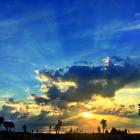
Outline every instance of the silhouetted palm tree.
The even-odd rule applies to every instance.
[[[103,131],[104,134],[104,131],[107,126],[107,121],[103,119],[102,119],[100,123],[101,123]]]

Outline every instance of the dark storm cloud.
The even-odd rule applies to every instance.
[[[55,98],[51,98],[51,100],[49,99],[43,98],[45,97],[38,96],[34,94],[29,95],[31,96],[35,99],[32,100],[34,100],[36,104],[44,106],[42,105],[51,105],[53,107],[58,107],[60,109],[66,109],[66,101]]]
[[[131,84],[139,80],[140,80],[140,65],[136,65],[134,64],[132,59],[128,58],[124,59],[114,56],[110,58],[108,65],[104,66],[79,66],[75,65],[70,67],[65,70],[65,69],[50,71],[52,72],[46,71],[48,70],[41,71],[41,74],[43,74],[47,76],[47,77],[51,77],[51,80],[61,79],[64,81],[71,81],[75,83],[76,83],[77,87],[70,87],[67,91],[63,92],[60,90],[55,86],[51,86],[46,94],[48,95],[50,99],[54,100],[59,98],[59,99],[67,101],[81,101],[90,99],[93,95],[100,95],[104,97],[113,97],[116,91],[120,89],[129,84]]]
[[[32,97],[36,104],[41,105],[49,104],[50,100],[48,100],[45,98],[38,96],[35,94],[31,94],[30,96]]]
[[[8,105],[3,105],[1,111],[1,112],[6,113],[10,112],[15,109],[15,107],[7,106]]]
[[[50,125],[51,124],[55,125],[57,121],[58,118],[55,116],[51,117],[47,115],[51,112],[47,111],[42,111],[37,115],[29,115],[29,113],[27,112],[25,113],[16,111],[14,112],[12,111],[17,109],[14,107],[9,106],[7,105],[3,105],[1,110],[0,111],[0,116],[4,117],[5,120],[13,121],[15,125],[16,129],[16,131],[19,130],[17,131],[22,131],[22,127],[25,123],[27,126],[28,130],[37,129],[42,129],[46,126]]]
[[[44,127],[45,126],[49,125],[51,121],[50,122],[50,117],[47,116],[49,112],[47,111],[41,111],[39,115],[37,115],[29,117],[23,121],[25,122],[23,123],[27,124],[27,126],[31,129],[40,129]]]
[[[2,116],[6,119],[15,120],[20,119],[24,119],[28,117],[28,113],[27,112],[25,113],[26,112],[22,113],[18,111],[11,112],[14,110],[17,110],[15,109],[17,108],[6,105],[3,105],[1,110],[0,111],[0,116]]]

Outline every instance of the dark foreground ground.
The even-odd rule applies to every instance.
[[[57,135],[53,134],[49,135],[51,134],[31,134],[27,133],[29,134],[19,133],[0,133],[0,140],[140,140],[140,134],[133,134],[119,135],[103,134],[63,134]]]

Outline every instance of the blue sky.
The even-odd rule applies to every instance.
[[[96,66],[102,65],[102,58],[116,56],[124,59],[130,57],[136,64],[140,59],[140,38],[139,40],[140,32],[140,9],[139,0],[85,0],[87,1],[81,0],[1,0],[0,3],[0,94],[1,98],[13,98],[26,100],[30,93],[41,94],[40,90],[36,87],[41,84],[36,79],[35,70],[42,70],[46,68],[50,68],[54,69],[59,67],[63,68],[67,66],[71,66],[77,62],[86,61]]]
[[[25,1],[19,0],[7,0],[5,1],[0,1],[0,39],[0,76],[1,94],[6,91],[17,95],[20,91],[20,98],[24,92],[24,88],[30,88],[36,84],[34,80],[34,70],[47,65],[50,67],[62,67],[73,64],[75,61],[84,60],[90,61],[97,65],[101,63],[102,57],[109,56],[118,56],[125,57],[130,56],[135,57],[139,56],[140,51],[139,46],[139,36],[140,8],[137,0],[121,0],[115,1],[111,0],[107,1],[99,0],[90,1],[92,0],[83,1],[79,0],[64,1],[34,0]]]

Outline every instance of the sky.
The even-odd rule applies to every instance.
[[[140,42],[139,38],[140,34],[140,9],[139,0],[85,0],[87,1],[76,0],[4,0],[0,2],[0,110],[0,116],[4,116],[6,120],[13,121],[16,125],[16,130],[21,131],[23,124],[27,124],[28,129],[37,129],[47,131],[49,125],[55,125],[58,119],[62,120],[64,130],[70,127],[93,131],[96,131],[97,127],[102,119],[106,119],[108,124],[108,129],[114,127],[123,129],[127,128],[133,132],[140,132],[140,116],[138,116],[138,104],[140,100],[140,48],[139,46]]]

